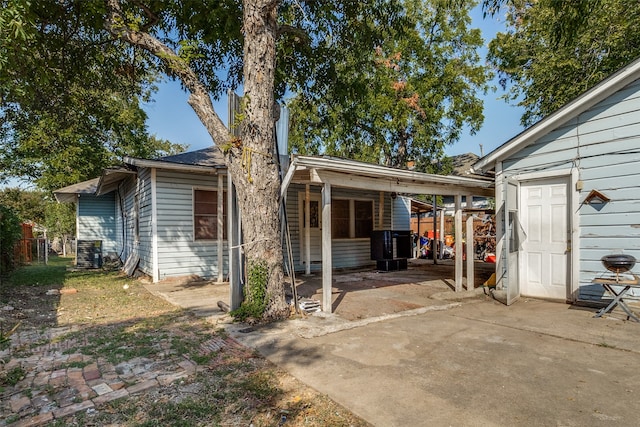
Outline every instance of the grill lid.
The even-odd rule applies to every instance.
[[[622,273],[631,270],[634,266],[637,260],[633,256],[625,254],[614,254],[610,255],[602,256],[601,261],[606,269],[615,273]]]

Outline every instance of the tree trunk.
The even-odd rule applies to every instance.
[[[158,57],[183,83],[190,93],[189,103],[207,129],[218,147],[229,146],[223,152],[226,164],[236,188],[241,216],[248,273],[257,265],[263,264],[267,270],[266,287],[266,307],[261,320],[269,321],[287,318],[289,313],[284,293],[283,255],[280,234],[279,198],[280,184],[277,162],[275,158],[275,112],[274,93],[277,21],[277,0],[243,0],[244,58],[244,82],[243,119],[240,125],[241,138],[235,141],[214,110],[209,94],[194,71],[172,50],[148,33],[141,32],[122,24],[125,20],[121,10],[119,0],[106,0],[109,12],[105,25],[110,32],[135,46],[146,50]]]
[[[236,186],[241,216],[248,272],[255,264],[266,263],[268,274],[266,286],[267,304],[263,317],[267,321],[288,317],[289,309],[285,301],[283,275],[283,255],[280,234],[279,200],[280,182],[275,154],[275,117],[274,84],[275,76],[277,16],[277,0],[243,0],[244,48],[244,82],[243,119],[240,126],[241,140],[237,146],[242,152],[241,158],[228,158],[232,178]]]
[[[406,169],[407,167],[408,155],[407,157],[408,149],[408,137],[407,133],[405,129],[401,129],[397,131],[398,139],[397,146],[398,144],[397,152],[395,160],[391,166],[397,168]]]

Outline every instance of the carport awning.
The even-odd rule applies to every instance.
[[[443,176],[398,169],[350,160],[328,157],[295,156],[283,180],[281,187],[281,198],[285,198],[289,185],[293,182],[301,184],[322,186],[322,206],[321,211],[322,223],[327,225],[322,228],[322,246],[323,310],[330,313],[332,309],[331,291],[332,287],[332,239],[331,230],[332,216],[331,198],[332,187],[338,187],[380,192],[382,198],[384,193],[395,193],[454,196],[456,200],[455,229],[457,236],[463,236],[461,200],[463,196],[467,196],[467,202],[470,206],[472,196],[485,196],[492,197],[494,193],[494,180],[455,176]],[[456,291],[462,290],[463,256],[457,256],[455,266],[455,281]],[[467,283],[473,283],[473,264],[472,247],[470,244],[467,248]],[[462,239],[456,239],[456,250],[459,255],[463,250]],[[467,221],[467,235],[472,235],[472,223]]]
[[[321,185],[327,182],[333,186],[367,190],[415,194],[467,196],[472,195],[494,197],[494,179],[482,179],[465,177],[437,175],[398,169],[356,161],[329,157],[296,156],[293,160],[283,183],[281,194],[284,195],[288,186],[291,182]]]

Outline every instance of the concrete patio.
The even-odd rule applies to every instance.
[[[452,260],[441,260],[438,265],[433,265],[433,260],[414,259],[409,261],[409,269],[400,271],[382,272],[371,268],[336,271],[333,276],[332,299],[332,311],[338,318],[348,321],[363,319],[428,307],[448,304],[448,301],[472,297],[483,293],[482,285],[494,271],[495,264],[476,262],[474,292],[463,291],[458,293],[454,292],[454,266]],[[219,317],[225,315],[217,305],[218,301],[229,303],[229,285],[203,281],[177,280],[167,280],[159,283],[146,285],[147,289],[172,303],[194,311],[198,316],[209,317]],[[322,301],[322,275],[318,273],[309,276],[297,275],[296,280],[298,297],[302,299]],[[287,287],[287,292],[291,292],[290,283]]]
[[[408,270],[399,272],[351,271],[335,274],[332,292],[334,314],[318,313],[260,327],[233,323],[221,312],[210,307],[229,290],[223,285],[168,287],[160,291],[166,298],[186,308],[192,308],[223,326],[233,338],[260,353],[298,378],[376,426],[531,426],[636,426],[639,419],[637,397],[640,378],[640,324],[628,321],[618,310],[602,318],[593,318],[597,309],[524,298],[509,308],[487,296],[480,287],[482,274],[478,272],[475,292],[454,293],[451,287],[452,266],[434,266],[428,260],[417,260]],[[321,290],[320,277],[300,277],[298,288],[299,296],[316,298]],[[162,289],[159,285],[149,285],[156,293]]]

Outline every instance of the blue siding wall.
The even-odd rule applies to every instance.
[[[112,193],[114,195],[115,203],[115,237],[117,250],[117,254],[122,262],[124,262],[125,253],[124,246],[125,243],[123,229],[124,231],[123,212],[123,205],[124,201],[121,193],[118,189]]]
[[[582,203],[578,208],[580,231],[579,240],[580,262],[580,286],[579,299],[599,299],[602,295],[602,288],[591,284],[591,280],[605,271],[599,259],[605,255],[619,251],[640,258],[640,81],[636,81],[593,107],[572,121],[548,134],[532,145],[522,150],[503,163],[504,175],[509,176],[521,173],[546,170],[577,169],[583,186],[579,194],[580,203],[594,188],[603,193],[611,199],[609,203],[597,207]]]
[[[99,197],[84,194],[78,199],[77,238],[80,240],[102,240],[103,244],[103,256],[110,255],[117,255],[118,247],[116,236],[116,221],[115,198],[113,192]]]
[[[411,226],[410,222],[411,218],[411,201],[409,198],[398,196],[393,202],[393,229],[398,230],[411,230]]]

